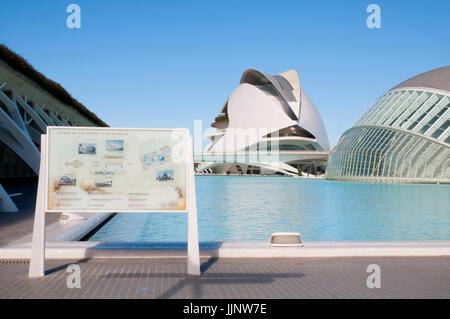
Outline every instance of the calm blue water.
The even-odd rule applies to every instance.
[[[450,240],[450,185],[377,184],[341,182],[283,177],[200,176],[196,176],[199,229],[199,239],[203,247],[215,242],[230,241],[267,241],[272,232],[289,231],[299,231],[305,241],[380,241],[403,240]],[[96,241],[139,241],[152,242],[160,246],[186,243],[187,234],[187,216],[174,214],[118,214],[89,240]]]

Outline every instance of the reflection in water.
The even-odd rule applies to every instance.
[[[377,184],[342,182],[282,177],[208,176],[196,176],[200,242],[235,241],[268,241],[271,232],[286,231],[299,231],[305,241],[334,241],[341,240],[364,241],[413,240],[450,240],[450,185]],[[185,242],[187,234],[187,216],[174,214],[118,214],[89,240],[119,241],[174,242]]]

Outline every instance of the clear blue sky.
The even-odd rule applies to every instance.
[[[244,1],[164,1],[34,0],[1,0],[0,5],[0,41],[25,58],[38,70],[64,87],[76,98],[111,126],[126,127],[189,127],[192,131],[194,120],[203,120],[205,125],[209,125],[217,114],[227,97],[238,84],[242,72],[249,67],[260,69],[269,74],[276,74],[292,68],[299,72],[303,88],[313,100],[322,115],[332,147],[336,144],[341,134],[383,93],[405,79],[431,69],[450,64],[450,1],[379,0],[291,1]],[[371,2],[381,6],[382,29],[367,29],[366,24],[366,8]],[[66,28],[66,8],[71,2],[81,6],[81,29]]]

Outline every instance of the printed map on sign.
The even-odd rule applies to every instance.
[[[186,211],[186,192],[187,170],[186,156],[188,136],[188,130],[150,130],[140,129],[71,128],[51,127],[48,131],[47,185],[48,189],[47,210],[54,211],[103,211],[107,212],[122,211]]]

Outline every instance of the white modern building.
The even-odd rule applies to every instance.
[[[293,69],[274,76],[269,75],[254,69],[248,69],[242,75],[239,86],[230,94],[212,125],[217,131],[207,137],[212,140],[203,153],[196,156],[196,160],[202,163],[197,167],[198,172],[212,173],[251,174],[272,174],[297,175],[299,169],[313,173],[323,173],[329,153],[329,144],[327,135],[319,113],[313,103],[301,87],[298,73]]]
[[[399,84],[378,98],[375,102],[359,119],[355,124],[342,135],[339,142],[330,155],[329,164],[327,168],[327,178],[335,180],[374,182],[429,183],[450,183],[450,65],[420,74]]]
[[[39,172],[41,134],[45,134],[47,126],[108,126],[104,122],[69,94],[65,89],[36,70],[24,59],[3,45],[0,45],[0,211],[17,211],[17,208],[2,185],[22,179],[36,178]]]

